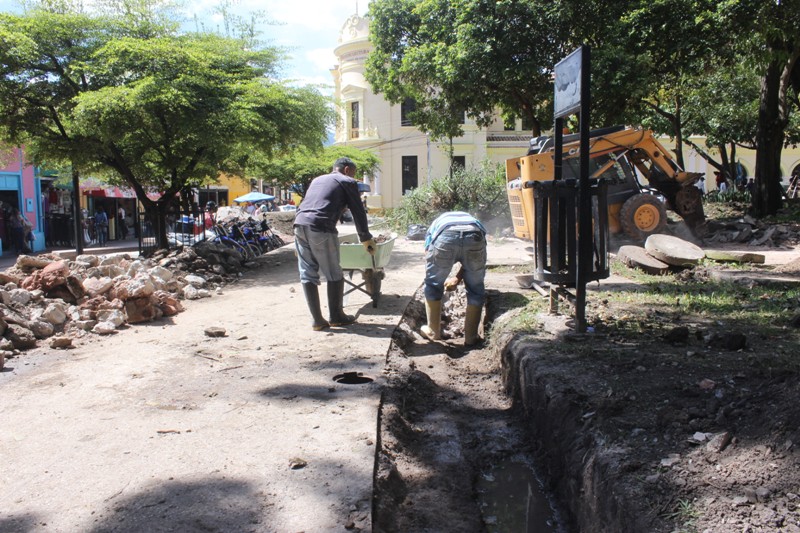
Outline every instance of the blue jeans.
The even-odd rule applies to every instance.
[[[311,230],[310,226],[296,226],[294,230],[295,240],[295,246],[298,258],[298,264],[301,283],[307,283],[320,284],[320,271],[328,282],[342,280],[344,276],[340,264],[340,248],[338,234]]]
[[[445,230],[437,238],[426,255],[426,269],[424,293],[426,300],[441,300],[444,292],[444,283],[450,274],[455,263],[460,262],[464,270],[464,282],[466,287],[468,304],[482,306],[485,299],[485,292],[484,281],[487,257],[485,236],[478,230],[469,232]]]

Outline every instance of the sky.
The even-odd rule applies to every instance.
[[[369,0],[231,0],[231,9],[239,15],[261,11],[265,12],[268,19],[275,21],[280,25],[261,25],[262,37],[269,44],[289,48],[291,57],[284,65],[282,78],[295,80],[299,85],[312,84],[332,85],[333,81],[329,71],[336,64],[333,49],[337,46],[339,34],[345,21],[356,12],[363,16],[367,11]],[[221,26],[221,17],[214,14],[214,8],[220,4],[219,0],[186,0],[187,19],[193,20],[195,15],[208,29]],[[19,12],[19,4],[14,0],[0,0],[0,12]],[[194,30],[194,22],[190,27]]]
[[[292,56],[285,66],[284,77],[306,83],[332,85],[332,78],[329,71],[336,64],[333,49],[337,46],[340,31],[346,20],[356,12],[363,16],[367,11],[369,0],[237,0],[234,7],[237,12],[244,13],[264,11],[267,17],[281,25],[262,26],[263,36],[270,44],[288,48]],[[222,17],[210,15],[220,0],[189,0],[186,6],[202,20],[208,20],[219,25]],[[7,0],[0,0],[1,4]]]

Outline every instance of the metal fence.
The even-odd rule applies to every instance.
[[[207,235],[204,223],[204,213],[185,211],[170,211],[162,221],[154,214],[140,212],[135,230],[139,243],[139,253],[146,257],[152,255],[158,248],[158,237],[160,225],[164,223],[168,246],[191,245],[206,239]]]

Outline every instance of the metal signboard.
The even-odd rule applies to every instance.
[[[577,49],[554,66],[555,80],[554,111],[556,118],[561,118],[576,113],[580,111],[581,101],[583,54],[583,47]]]

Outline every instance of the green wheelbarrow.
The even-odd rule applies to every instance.
[[[346,274],[344,281],[348,286],[344,294],[349,294],[357,290],[366,294],[371,298],[373,307],[377,307],[379,300],[382,281],[385,276],[384,267],[388,264],[397,234],[393,232],[390,237],[384,241],[376,244],[376,251],[375,255],[370,255],[359,241],[357,235],[340,235],[340,266]],[[355,271],[361,271],[361,282],[353,281]]]

